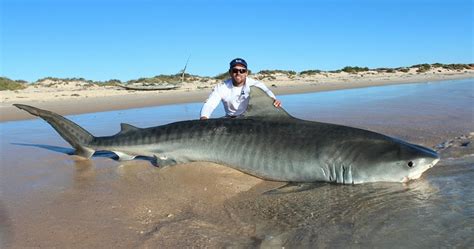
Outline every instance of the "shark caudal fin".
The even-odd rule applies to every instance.
[[[89,158],[93,155],[95,151],[87,146],[94,138],[90,133],[75,123],[65,118],[58,114],[49,111],[26,105],[18,104],[12,104],[18,108],[26,111],[33,115],[37,116],[41,118],[50,124],[59,134],[63,138],[70,144],[75,148],[77,155],[87,158]]]

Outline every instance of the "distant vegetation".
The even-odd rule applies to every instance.
[[[342,71],[349,73],[355,73],[369,71],[369,68],[367,67],[357,67],[357,66],[355,67],[347,66],[343,68]]]
[[[182,80],[182,76],[181,72],[173,75],[165,75],[161,74],[153,77],[147,78],[140,78],[135,80],[131,80],[126,82],[127,84],[138,83],[168,83],[177,84],[181,82]],[[200,76],[192,75],[185,73],[184,76],[185,79],[190,79],[197,78]]]
[[[256,78],[261,80],[265,79],[270,80],[276,80],[275,74],[283,74],[290,78],[300,75],[300,76],[321,74],[328,77],[328,73],[337,73],[344,72],[353,74],[370,71],[381,73],[390,73],[401,72],[408,73],[412,69],[416,68],[416,72],[423,73],[436,68],[443,68],[443,69],[460,71],[468,69],[474,69],[474,64],[449,64],[436,63],[432,64],[419,64],[408,67],[388,68],[380,68],[370,69],[367,67],[351,66],[347,66],[341,69],[328,71],[315,69],[298,72],[290,70],[262,70],[257,73]],[[70,82],[78,82],[89,83],[85,86],[92,86],[96,85],[103,86],[114,86],[124,83],[117,79],[113,79],[105,81],[97,81],[87,80],[83,78],[63,78],[47,77],[38,80],[33,83],[40,83],[46,81],[52,81],[48,86],[53,86],[62,84],[66,84]],[[161,74],[153,77],[147,77],[131,80],[124,82],[126,84],[140,83],[145,84],[163,83],[178,84],[182,81],[182,72],[170,75],[165,75]],[[17,90],[26,88],[29,82],[22,80],[14,80],[4,77],[0,77],[0,90]],[[207,82],[210,80],[224,80],[229,78],[228,72],[224,72],[213,77],[204,77],[196,75],[186,74],[184,76],[184,81],[194,81]],[[248,74],[251,74],[250,69]]]
[[[375,68],[377,69],[373,69],[371,70],[375,71],[379,73],[394,73],[401,70],[405,70],[406,73],[407,71],[408,73],[409,69],[399,68]]]
[[[3,90],[18,90],[26,88],[28,82],[21,80],[12,80],[8,78],[4,77],[0,77],[0,91]]]
[[[450,70],[454,70],[459,71],[467,69],[472,69],[474,68],[474,64],[447,64],[435,63],[433,64],[420,64],[411,66],[411,68],[418,68],[417,71],[418,72],[420,73],[425,72],[433,68],[442,68]]]
[[[282,74],[286,75],[291,76],[297,75],[297,72],[290,70],[261,70],[263,71],[259,71],[258,74],[268,74],[266,75],[275,74]]]
[[[431,66],[436,67],[441,67],[446,69],[455,70],[459,70],[470,69],[474,68],[474,64],[446,64],[436,63]]]
[[[409,72],[410,69],[408,68],[397,68],[394,70],[400,71],[405,73]]]
[[[322,72],[321,70],[305,70],[307,71],[302,71],[298,74],[303,75],[313,75],[318,74]]]
[[[62,78],[50,77],[46,77],[38,80],[35,82],[40,82],[49,80],[50,81],[54,81],[71,82],[79,82],[77,81],[84,82],[94,84],[95,82],[96,81],[88,80],[87,80],[83,78],[75,78],[77,77],[71,78]]]
[[[96,82],[97,85],[106,86],[116,86],[122,84],[122,82],[120,80],[116,79],[112,79],[104,82]]]
[[[421,73],[425,72],[431,69],[431,65],[429,64],[417,64],[419,65],[414,65],[410,67],[413,68],[418,68],[416,72]]]
[[[91,87],[97,84],[97,82],[91,80],[87,80],[83,78],[60,78],[50,77],[47,77],[40,79],[33,83],[36,84],[40,84],[40,82],[43,86],[50,87],[67,84],[71,82],[76,82],[87,83],[83,86],[87,87]],[[45,84],[44,82],[46,81],[50,83]]]

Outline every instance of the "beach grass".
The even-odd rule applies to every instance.
[[[0,77],[0,91],[3,90],[18,90],[26,88],[28,82],[21,80],[12,80],[8,78],[4,77]]]
[[[359,72],[362,72],[369,71],[369,68],[367,67],[349,66],[347,66],[341,69],[343,72],[355,74]]]

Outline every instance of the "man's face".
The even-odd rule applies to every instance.
[[[235,85],[239,86],[245,83],[245,80],[248,74],[248,72],[246,68],[242,65],[238,64],[231,68],[229,72],[234,84]]]

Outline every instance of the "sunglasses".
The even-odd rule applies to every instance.
[[[246,73],[247,71],[247,69],[244,69],[232,68],[231,72],[235,74],[239,73],[242,74]]]

